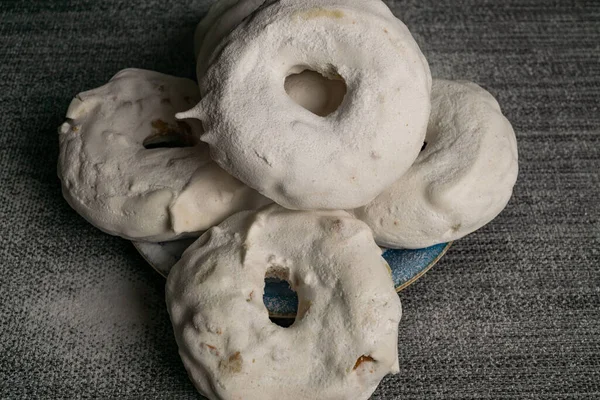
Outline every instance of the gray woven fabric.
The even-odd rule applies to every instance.
[[[600,111],[600,1],[501,0],[493,1],[414,0],[389,2],[396,14],[407,23],[425,52],[435,77],[474,80],[493,92],[518,134],[521,174],[509,207],[490,225],[455,244],[434,270],[400,294],[405,309],[399,337],[401,373],[385,379],[375,394],[374,399],[519,398],[600,398]],[[62,198],[55,172],[58,151],[56,131],[74,94],[103,84],[122,67],[140,67],[193,78],[192,36],[195,25],[208,8],[209,1],[138,0],[32,1],[0,1],[0,266],[0,398],[126,398],[171,399],[198,398],[179,359],[165,307],[163,279],[146,265],[129,242],[100,233],[71,210]]]

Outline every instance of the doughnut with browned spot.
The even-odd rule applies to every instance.
[[[323,399],[367,399],[387,373],[398,373],[397,337],[402,308],[385,262],[368,226],[343,211],[289,211],[275,204],[255,212],[240,212],[208,231],[189,247],[167,277],[166,299],[181,357],[191,379],[198,390],[210,399],[283,400]],[[297,318],[290,327],[284,328],[271,322],[262,299],[266,277],[277,277],[288,281],[298,295],[299,302]]]
[[[197,120],[179,121],[174,118],[175,114],[192,106],[200,99],[197,85],[191,80],[169,76],[157,72],[134,69],[127,69],[118,73],[104,86],[78,94],[67,111],[67,120],[59,129],[60,152],[58,170],[64,196],[72,207],[87,220],[105,232],[136,240],[163,241],[202,231],[220,222],[237,211],[256,208],[270,201],[229,175],[210,159],[208,147],[198,140],[203,128]]]

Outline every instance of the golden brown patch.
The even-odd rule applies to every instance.
[[[72,128],[71,128],[73,132],[76,132],[80,129],[76,126],[72,126]]]
[[[383,30],[387,35],[389,33],[387,29],[388,28],[384,28]]]
[[[254,293],[253,289],[249,294],[248,299],[247,297],[246,301],[249,302],[253,300]]]
[[[151,120],[151,125],[154,130],[158,133],[164,133],[168,131],[169,129],[169,124],[164,121],[161,119],[157,119],[152,121]]]
[[[357,360],[353,368],[353,370],[356,370],[362,363],[367,362],[375,362],[375,361],[371,356],[365,355],[361,355]]]
[[[239,351],[229,356],[228,360],[222,360],[219,365],[220,370],[224,372],[237,373],[241,372],[243,359]]]
[[[305,20],[320,18],[340,19],[344,17],[344,13],[340,10],[327,9],[323,8],[314,8],[309,10],[299,13],[299,16]]]

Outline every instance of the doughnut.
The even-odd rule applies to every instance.
[[[237,211],[257,208],[270,201],[229,175],[210,160],[208,146],[198,140],[202,128],[198,121],[177,121],[174,116],[176,112],[187,109],[199,100],[199,90],[193,81],[144,70],[127,69],[118,73],[104,86],[78,94],[70,104],[65,122],[59,129],[60,150],[58,172],[64,197],[77,212],[94,225],[108,233],[135,240],[164,241],[199,232],[219,223]],[[173,148],[157,147],[162,144]]]
[[[401,316],[401,307],[385,262],[368,226],[344,211],[291,211],[274,204],[255,212],[247,211],[238,213],[204,233],[185,253],[169,274],[166,287],[166,301],[182,360],[192,381],[199,392],[210,399],[296,399],[367,399],[385,375],[399,372],[397,345],[398,324]],[[290,327],[284,328],[271,322],[262,300],[265,276],[287,280],[299,298],[298,315]]]
[[[406,172],[419,153],[425,133],[429,114],[431,78],[427,62],[407,29],[380,0],[310,0],[304,1],[283,0],[264,4],[226,36],[220,50],[211,56],[214,60],[199,82],[203,99],[191,110],[177,115],[181,118],[201,119],[205,130],[200,139],[209,144],[212,157],[221,167],[257,191],[290,209],[351,209],[367,204]],[[286,77],[306,71],[315,72],[331,80],[344,82],[345,94],[338,108],[325,117],[315,114],[298,104],[285,92]]]
[[[496,217],[508,203],[518,174],[518,159],[516,137],[510,122],[502,115],[499,104],[492,95],[474,83],[463,81],[434,80],[432,90],[432,109],[423,150],[407,173],[369,204],[353,211],[356,217],[364,221],[370,226],[379,245],[394,248],[421,248],[458,239],[482,227]]]

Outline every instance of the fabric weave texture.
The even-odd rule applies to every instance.
[[[473,80],[494,94],[517,132],[521,173],[510,204],[496,220],[476,233],[456,242],[439,264],[401,294],[404,312],[399,335],[400,374],[384,379],[373,399],[451,399],[600,398],[600,2],[593,0],[409,0],[388,2],[394,13],[408,25],[429,60],[434,77]],[[62,198],[56,172],[58,152],[57,129],[74,94],[101,85],[122,68],[137,67],[193,78],[195,65],[192,53],[193,30],[211,1],[138,0],[28,1],[6,0],[0,1],[0,346],[0,399],[79,398],[126,399],[199,399],[180,361],[164,301],[164,280],[146,264],[128,241],[101,233],[78,216]]]

